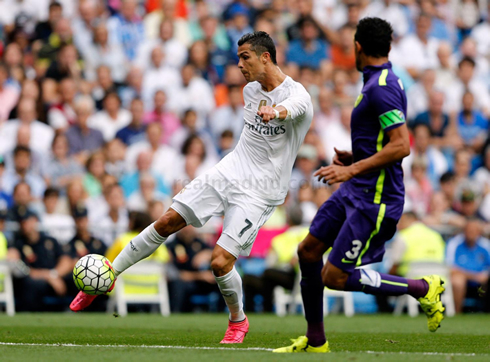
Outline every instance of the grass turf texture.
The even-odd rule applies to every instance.
[[[370,361],[490,361],[490,315],[468,315],[445,319],[440,330],[435,333],[428,332],[425,318],[395,317],[388,315],[356,316],[352,318],[340,316],[329,316],[324,319],[332,352],[328,355],[298,354],[273,354],[269,351],[243,350],[214,350],[159,348],[140,348],[145,345],[227,348],[219,343],[226,329],[227,319],[226,314],[203,314],[173,315],[167,318],[149,314],[133,314],[123,318],[105,314],[82,314],[19,314],[12,318],[0,314],[0,342],[9,343],[99,345],[74,347],[56,346],[0,345],[0,360],[5,361],[139,361],[153,360],[176,361],[287,361],[291,360]],[[305,323],[301,315],[282,318],[271,315],[249,315],[250,331],[243,344],[228,346],[234,348],[274,348],[287,345],[290,339],[305,333]],[[444,355],[425,355],[420,352],[438,352]],[[103,345],[125,345],[112,348]]]

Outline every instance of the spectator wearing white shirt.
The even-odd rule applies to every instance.
[[[490,36],[487,34],[490,34],[490,2],[488,2],[488,9],[486,19],[487,20],[475,26],[472,31],[470,36],[476,41],[477,46],[479,54],[487,57],[490,56]]]
[[[72,78],[63,78],[58,85],[60,99],[61,101],[50,108],[47,115],[49,125],[56,130],[65,131],[70,126],[76,123],[76,114],[74,108],[74,101],[77,94],[77,86],[75,82]]]
[[[128,211],[125,205],[124,197],[122,189],[118,184],[108,188],[104,195],[108,206],[108,211],[104,214],[99,216],[96,220],[92,219],[91,222],[91,230],[93,230],[93,234],[104,242],[108,246],[112,245],[115,239],[123,233],[127,231],[129,219],[128,215]]]
[[[416,116],[428,110],[429,102],[429,95],[435,90],[434,86],[436,81],[436,73],[434,69],[425,69],[421,74],[419,81],[412,85],[407,92],[407,118],[412,121]]]
[[[352,111],[352,105],[343,105],[340,110],[340,117],[338,121],[330,123],[320,130],[320,137],[324,146],[325,152],[328,162],[332,162],[333,157],[335,154],[334,147],[339,150],[350,151],[352,148],[351,142],[350,123]]]
[[[157,45],[163,48],[165,54],[170,54],[165,60],[166,64],[177,69],[183,66],[187,59],[187,48],[174,37],[174,24],[172,20],[168,19],[164,19],[159,26],[159,34],[157,39],[146,39],[138,48],[137,53],[137,57],[135,61],[136,65],[146,70],[150,63],[151,52]]]
[[[458,61],[466,57],[472,58],[475,62],[474,78],[479,79],[489,85],[490,77],[490,66],[489,61],[484,56],[479,54],[477,50],[477,46],[476,41],[472,38],[468,37],[463,40],[460,46],[459,51],[459,56]]]
[[[229,104],[217,108],[209,119],[209,127],[216,144],[218,142],[223,132],[226,130],[232,131],[235,142],[237,142],[243,129],[244,123],[243,117],[244,111],[243,106],[244,108],[243,100],[242,87],[238,85],[233,85],[228,87],[228,92]]]
[[[314,120],[314,127],[318,134],[322,129],[331,123],[336,122],[340,119],[340,113],[338,107],[334,107],[333,97],[333,93],[331,89],[326,87],[322,87],[319,92],[318,99],[318,103],[319,109],[315,111]]]
[[[437,56],[439,61],[439,65],[436,69],[436,87],[441,90],[449,88],[456,79],[456,72],[457,64],[453,56],[452,57],[453,52],[452,45],[447,42],[440,42],[437,52]]]
[[[365,9],[363,13],[367,16],[374,17],[378,17],[387,21],[392,24],[395,36],[399,37],[403,37],[407,34],[409,29],[409,25],[407,17],[404,12],[402,6],[395,0],[375,0],[370,3]]]
[[[158,46],[155,46],[151,53],[151,62],[144,72],[142,90],[143,88],[143,99],[145,106],[145,110],[149,111],[154,108],[154,104],[153,100],[156,90],[162,90],[167,94],[173,94],[181,87],[181,77],[179,72],[173,67],[166,65],[164,59],[172,54],[165,54],[162,48]]]
[[[54,238],[62,245],[67,244],[75,234],[75,223],[73,219],[70,215],[63,214],[55,212],[59,199],[59,191],[54,188],[47,188],[44,193],[43,203],[44,201],[44,212],[41,216],[41,226],[46,234]]]
[[[78,5],[78,15],[72,21],[72,27],[74,32],[73,37],[74,43],[84,58],[85,58],[85,52],[88,51],[93,42],[94,32],[94,25],[101,19],[97,19],[97,0],[81,0]]]
[[[143,73],[142,68],[136,66],[132,66],[129,70],[127,74],[126,81],[126,85],[118,90],[118,93],[121,98],[123,108],[128,108],[131,102],[134,98],[138,98],[143,99]]]
[[[102,132],[105,141],[107,142],[113,139],[118,131],[128,125],[131,121],[131,114],[128,110],[121,108],[121,102],[119,96],[114,92],[110,92],[104,97],[103,104],[103,110],[96,113],[89,121],[89,126]]]
[[[461,101],[465,92],[469,91],[475,96],[475,108],[482,112],[487,116],[490,115],[490,95],[487,85],[475,76],[475,70],[476,62],[471,58],[465,57],[459,62],[458,71],[458,78],[449,88],[445,90],[447,95],[449,111],[452,112],[459,112],[462,108],[462,103]]]
[[[439,42],[436,38],[429,36],[432,21],[430,15],[421,13],[418,18],[416,25],[416,33],[408,35],[401,40],[399,45],[403,61],[402,65],[406,68],[410,75],[414,78],[419,78],[423,70],[428,69],[434,69],[438,66],[437,51]]]
[[[178,115],[183,115],[186,110],[190,108],[194,109],[197,113],[199,117],[198,122],[198,128],[204,127],[205,120],[214,108],[215,104],[214,94],[210,84],[202,78],[197,75],[195,68],[192,64],[186,64],[182,69],[181,73],[182,77],[182,86],[173,94],[169,95],[169,104]]]
[[[17,107],[18,118],[7,122],[0,130],[0,142],[5,149],[10,149],[14,148],[14,144],[18,130],[21,125],[29,125],[31,132],[31,134],[36,136],[30,138],[30,148],[37,150],[43,153],[47,153],[50,149],[54,134],[54,130],[45,124],[36,120],[36,105],[34,99],[22,98]]]
[[[135,171],[137,167],[137,160],[140,154],[144,152],[150,152],[152,156],[152,160],[150,169],[154,173],[163,177],[165,183],[169,186],[172,184],[176,176],[177,163],[180,159],[177,151],[173,148],[160,142],[162,135],[162,127],[160,123],[151,123],[147,126],[146,133],[146,139],[132,145],[127,149],[126,156],[126,165],[129,172]]]
[[[121,47],[118,43],[110,43],[108,29],[104,23],[101,23],[94,28],[93,41],[86,45],[84,49],[79,49],[85,61],[87,77],[87,79],[95,79],[96,75],[96,69],[101,65],[105,65],[109,67],[111,72],[111,76],[114,81],[120,83],[124,81],[128,70],[128,63],[125,58],[124,53]]]
[[[138,190],[131,195],[128,199],[127,205],[129,210],[132,211],[149,212],[150,203],[155,201],[159,201],[169,206],[170,206],[170,200],[169,196],[164,194],[156,189],[156,182],[153,176],[149,173],[140,173],[139,184],[140,186]]]

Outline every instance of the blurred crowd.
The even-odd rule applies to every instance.
[[[236,64],[237,39],[254,29],[268,32],[276,43],[278,64],[285,73],[303,84],[311,95],[315,109],[314,121],[297,158],[286,203],[278,209],[259,234],[250,259],[243,262],[242,272],[250,276],[250,294],[271,290],[266,271],[278,263],[289,273],[276,285],[290,286],[296,272],[294,244],[300,241],[298,228],[307,226],[320,206],[337,187],[327,187],[311,177],[316,168],[331,163],[334,148],[350,150],[350,115],[362,87],[362,74],[356,70],[353,37],[358,20],[369,15],[384,18],[394,26],[394,37],[390,58],[408,96],[408,124],[411,131],[412,153],[404,162],[407,210],[422,224],[441,234],[444,242],[458,234],[464,243],[468,223],[478,222],[478,251],[485,254],[477,280],[487,283],[490,264],[488,236],[490,232],[490,4],[484,0],[113,0],[0,0],[0,231],[0,257],[22,261],[16,269],[17,285],[18,296],[26,310],[34,307],[21,297],[29,290],[39,290],[40,295],[66,295],[72,284],[68,279],[75,260],[89,252],[101,254],[130,240],[126,236],[157,219],[170,206],[172,196],[231,151],[239,138],[243,125],[243,87],[246,83]],[[217,290],[209,270],[209,251],[219,236],[222,220],[214,217],[203,229],[187,228],[171,242],[160,259],[175,267],[174,280],[184,284],[171,297],[180,298],[173,310],[187,310],[188,293],[206,293]],[[284,254],[276,238],[286,233],[280,240],[294,248]],[[464,270],[455,257],[449,259],[456,270]],[[301,215],[288,216],[289,209],[300,209]],[[267,295],[264,302],[266,311],[271,303]],[[275,249],[280,257],[268,257]]]

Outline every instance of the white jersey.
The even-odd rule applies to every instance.
[[[241,191],[270,205],[278,205],[283,203],[289,188],[289,183],[293,166],[299,149],[311,124],[313,116],[313,107],[310,96],[304,87],[287,76],[285,80],[277,87],[269,92],[264,91],[260,83],[252,82],[246,85],[243,92],[244,96],[244,119],[245,125],[236,148],[216,165],[217,170],[227,179],[237,186]],[[275,119],[265,124],[257,114],[259,107],[266,106],[284,106],[288,111],[288,117],[284,120]]]

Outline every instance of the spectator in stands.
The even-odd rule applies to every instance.
[[[230,40],[231,47],[230,51],[234,60],[237,60],[238,40],[244,35],[253,31],[250,25],[250,11],[246,5],[240,2],[234,2],[228,9],[228,14],[230,21],[227,27],[227,33]]]
[[[463,234],[460,234],[448,241],[447,252],[447,262],[451,269],[451,280],[455,302],[456,313],[463,312],[465,296],[473,297],[477,296],[477,290],[480,285],[486,285],[489,279],[490,267],[490,241],[482,236],[482,224],[478,219],[470,218],[467,222]]]
[[[453,235],[464,227],[466,222],[464,217],[451,209],[451,205],[445,195],[441,190],[433,194],[430,203],[429,212],[422,220],[426,225],[439,232],[445,235]]]
[[[26,124],[20,124],[17,130],[16,142],[12,149],[9,149],[4,152],[5,161],[5,165],[7,169],[14,169],[14,149],[19,146],[28,147],[31,151],[31,163],[30,170],[35,174],[42,175],[45,173],[47,157],[46,153],[44,150],[37,148],[32,148],[31,145],[31,127]]]
[[[45,177],[49,185],[58,188],[65,189],[68,184],[73,178],[77,178],[82,176],[83,170],[80,164],[73,157],[68,155],[69,150],[68,139],[64,134],[60,133],[54,137],[52,147],[52,155],[47,165],[45,172]]]
[[[125,144],[119,139],[115,138],[106,144],[104,149],[105,161],[106,159],[105,168],[106,172],[111,175],[117,177],[115,178],[120,179],[127,169],[127,166],[125,162],[126,148]]]
[[[201,240],[193,227],[187,226],[177,233],[173,241],[166,244],[172,258],[172,262],[178,271],[178,279],[171,282],[170,286],[171,308],[173,312],[188,312],[192,311],[191,297],[196,294],[206,294],[219,291],[210,268],[210,262],[212,249]]]
[[[16,301],[16,309],[19,311],[42,311],[47,309],[44,296],[62,296],[66,295],[67,289],[67,280],[71,280],[71,273],[73,266],[70,257],[63,252],[62,248],[56,240],[38,231],[38,216],[27,209],[24,209],[20,216],[20,231],[14,239],[12,247],[9,248],[7,258],[10,262],[15,263],[21,260],[27,267],[23,277],[14,279],[14,290]]]
[[[7,82],[9,76],[7,67],[4,63],[0,63],[0,125],[9,118],[9,115],[16,105],[19,97],[19,90],[15,87],[13,85],[9,85]]]
[[[66,248],[68,255],[72,258],[74,263],[84,256],[90,254],[94,254],[105,255],[107,248],[105,244],[91,234],[89,229],[88,210],[81,202],[73,210],[73,217],[75,221],[76,228],[76,232],[69,242]]]
[[[461,215],[468,218],[475,218],[484,221],[484,217],[480,214],[479,210],[480,202],[482,200],[477,199],[475,194],[473,190],[469,189],[463,189],[461,195],[461,202],[458,210]]]
[[[5,192],[12,194],[14,190],[15,185],[21,181],[25,181],[30,187],[33,197],[39,199],[41,198],[44,192],[46,185],[42,177],[41,176],[30,171],[31,159],[31,153],[30,149],[24,146],[17,146],[14,150],[14,168],[6,171],[2,177],[2,186]]]
[[[86,44],[83,48],[79,48],[85,62],[87,75],[87,78],[95,78],[96,69],[103,64],[110,69],[111,78],[116,82],[121,83],[125,80],[128,69],[128,64],[123,50],[119,43],[111,43],[109,40],[109,33],[106,24],[100,23],[93,28],[93,40],[90,38],[90,43]],[[89,1],[84,1],[85,3],[89,3]]]
[[[435,37],[430,36],[430,31],[432,23],[431,16],[425,13],[421,13],[418,18],[416,24],[416,33],[405,36],[401,41],[399,45],[403,63],[403,65],[413,78],[418,79],[424,70],[436,68],[438,64],[437,53],[439,42]]]
[[[130,108],[131,116],[131,123],[127,126],[119,130],[115,135],[115,137],[121,140],[125,145],[129,146],[143,139],[145,135],[146,127],[143,123],[144,107],[143,101],[135,97],[131,102]]]
[[[57,22],[62,18],[62,13],[63,9],[62,5],[58,2],[52,2],[49,6],[48,18],[46,21],[38,22],[35,28],[33,40],[38,40],[45,41],[49,38],[53,31],[55,27]]]
[[[448,132],[449,120],[449,116],[443,111],[444,99],[444,93],[436,90],[429,93],[428,110],[417,115],[413,121],[413,125],[424,124],[429,127],[432,138],[431,140],[434,145],[438,147],[445,146],[446,144],[444,140]]]
[[[91,93],[92,98],[95,103],[95,108],[98,110],[102,110],[103,106],[103,100],[106,95],[111,92],[117,92],[119,88],[119,85],[115,83],[111,73],[110,67],[106,65],[99,65],[96,70],[96,78],[93,85]]]
[[[480,154],[485,143],[489,124],[485,116],[479,111],[475,109],[474,104],[475,97],[472,93],[468,91],[464,93],[462,100],[463,107],[461,111],[458,115],[458,132],[466,146],[471,148],[475,154]]]
[[[171,112],[168,111],[167,94],[162,90],[158,90],[154,92],[153,105],[153,110],[145,113],[143,121],[147,124],[155,122],[161,124],[163,130],[162,135],[161,143],[169,144],[171,138],[174,133],[181,127],[179,119]]]
[[[94,235],[99,238],[108,246],[112,245],[115,239],[128,230],[128,211],[125,205],[125,201],[122,188],[118,185],[113,185],[112,187],[108,187],[104,192],[104,196],[108,206],[108,209],[106,213],[100,216],[92,222],[91,229],[94,230]]]
[[[202,40],[198,40],[192,44],[189,50],[189,62],[195,66],[197,72],[203,78],[212,84],[218,84],[220,80],[217,70],[211,62],[211,60],[206,43]]]
[[[427,160],[422,156],[414,156],[411,166],[411,177],[405,181],[406,197],[409,199],[413,209],[413,213],[419,217],[423,217],[428,213],[433,189],[430,181],[427,175]]]
[[[423,262],[437,263],[442,265],[445,260],[445,243],[441,235],[437,232],[428,227],[421,222],[415,213],[411,211],[406,211],[402,216],[398,225],[398,231],[393,242],[390,247],[389,260],[391,264],[390,270],[390,274],[402,276],[406,276],[409,271],[412,263]]]
[[[41,215],[41,220],[42,230],[49,236],[54,238],[62,245],[66,245],[74,235],[75,229],[75,224],[71,216],[57,212],[60,194],[58,189],[49,187],[45,190],[43,199],[44,207],[44,211]]]
[[[224,105],[216,109],[210,118],[210,122],[209,127],[215,143],[216,143],[219,138],[225,130],[231,130],[235,138],[235,142],[237,142],[241,134],[243,127],[244,108],[242,91],[242,87],[238,85],[231,85],[228,88],[229,105]]]
[[[464,93],[467,91],[471,92],[475,97],[475,108],[481,111],[486,115],[488,115],[490,111],[490,96],[488,88],[483,81],[475,77],[475,62],[473,58],[465,57],[459,62],[458,71],[458,78],[446,91],[449,108],[450,112],[459,112],[462,108],[462,101]]]
[[[86,166],[86,173],[83,179],[84,188],[87,192],[89,196],[96,196],[101,194],[102,190],[101,182],[103,177],[105,174],[105,155],[101,152],[96,152],[91,155],[87,161]]]
[[[436,74],[434,69],[424,69],[421,73],[418,81],[407,90],[407,111],[409,120],[411,120],[419,114],[422,113],[427,112],[429,108],[429,96],[435,89]]]
[[[114,138],[117,132],[131,123],[131,113],[127,110],[121,107],[121,100],[116,92],[108,92],[103,99],[103,110],[98,112],[92,117],[89,120],[89,126],[102,132],[105,141],[107,142]],[[127,0],[132,1],[134,0]]]
[[[128,108],[132,99],[137,98],[146,99],[144,92],[143,85],[143,72],[141,68],[133,66],[128,71],[125,83],[118,89],[118,93],[121,99],[123,108]]]
[[[19,210],[24,210],[28,208],[37,212],[43,210],[39,202],[33,198],[29,184],[23,181],[21,181],[15,185],[11,199],[11,207],[9,208],[7,217],[9,221],[19,222]]]
[[[163,48],[157,45],[152,49],[150,58],[151,60],[149,66],[144,71],[142,83],[142,95],[145,105],[145,109],[151,109],[154,107],[153,102],[154,93],[159,89],[163,89],[168,94],[173,94],[181,85],[181,77],[178,70],[168,65],[164,61],[165,57],[170,56],[164,53]]]
[[[126,57],[129,61],[133,61],[136,56],[136,50],[137,48],[145,38],[145,30],[142,20],[136,11],[137,3],[135,0],[122,0],[121,3],[120,13],[116,14],[108,20],[107,26],[109,31],[109,35],[110,41],[121,46],[124,51]]]
[[[355,57],[354,42],[351,40],[354,38],[355,28],[348,25],[343,25],[339,30],[339,44],[333,44],[331,52],[332,58],[332,63],[335,68],[345,70],[343,71],[352,72],[357,71],[355,64]],[[382,2],[376,2],[377,5]],[[391,0],[386,0],[387,3]]]
[[[413,128],[414,142],[411,155],[406,160],[403,165],[406,175],[410,175],[412,161],[417,157],[425,159],[427,175],[431,183],[433,188],[437,188],[439,183],[439,179],[448,169],[447,161],[442,153],[430,143],[431,137],[430,130],[428,126],[424,124],[418,124]]]
[[[283,233],[274,237],[271,242],[271,247],[266,259],[267,267],[261,276],[245,275],[243,279],[245,299],[245,307],[247,311],[254,311],[254,298],[257,293],[263,296],[263,312],[273,312],[273,296],[275,287],[279,286],[291,291],[294,287],[297,280],[298,267],[297,246],[304,238],[308,233],[308,228],[302,225],[303,214],[300,207],[290,207],[287,211],[287,219],[288,229]]]
[[[137,57],[135,64],[142,69],[147,69],[150,63],[150,59],[151,51],[158,45],[164,50],[164,54],[170,54],[172,55],[165,58],[165,63],[170,66],[178,69],[183,66],[187,59],[187,51],[186,46],[181,43],[174,35],[174,20],[166,18],[159,22],[159,25],[158,37],[156,39],[152,38],[147,38],[138,48],[137,53]]]
[[[76,114],[74,108],[75,97],[77,94],[77,87],[74,80],[70,78],[63,78],[59,84],[59,93],[61,101],[51,107],[47,114],[49,125],[56,130],[64,131],[76,122]]]
[[[330,49],[327,43],[323,40],[319,39],[319,32],[316,24],[312,17],[306,17],[301,19],[299,23],[301,38],[290,43],[288,51],[286,55],[287,61],[297,64],[299,66],[307,66],[313,69],[319,69],[322,63],[330,58]]]
[[[89,120],[93,113],[94,109],[94,101],[88,96],[81,96],[75,103],[75,110],[77,118],[76,123],[67,130],[66,135],[69,147],[69,155],[75,156],[79,162],[79,163],[84,164],[90,153],[99,149],[103,146],[104,140],[102,132],[97,129],[89,127]]]
[[[73,44],[66,44],[61,46],[61,47],[57,52],[56,60],[54,60],[46,71],[45,76],[58,82],[64,78],[73,78],[78,80],[84,75],[82,67],[78,61],[78,52],[76,48]]]
[[[18,118],[10,121],[3,125],[2,131],[0,134],[0,143],[4,149],[12,149],[16,146],[13,143],[16,139],[18,128],[22,125],[30,126],[31,134],[36,136],[30,138],[30,148],[47,153],[51,146],[54,135],[53,129],[45,124],[40,122],[36,118],[36,104],[34,100],[25,98],[20,100],[17,109]]]
[[[139,179],[139,189],[131,194],[128,198],[127,206],[130,211],[149,212],[149,208],[150,202],[155,201],[161,201],[170,206],[170,200],[167,194],[160,192],[156,187],[156,181],[154,177],[149,173],[141,173]]]

